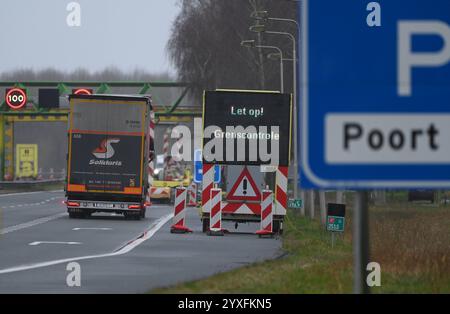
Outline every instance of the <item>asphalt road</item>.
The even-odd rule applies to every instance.
[[[96,214],[90,219],[69,219],[63,201],[63,191],[51,191],[6,195],[0,195],[0,293],[142,293],[158,287],[164,287],[178,283],[202,278],[258,261],[274,258],[281,254],[281,241],[277,239],[260,239],[252,233],[257,230],[257,224],[241,225],[236,231],[231,223],[223,226],[233,232],[222,237],[211,237],[201,233],[201,224],[196,208],[188,208],[186,224],[195,232],[191,234],[170,234],[171,219],[173,210],[171,206],[153,205],[147,209],[147,218],[140,221],[128,221],[119,216],[108,214]],[[69,263],[76,261],[81,267],[81,287],[69,287],[65,280],[72,271],[66,269]]]

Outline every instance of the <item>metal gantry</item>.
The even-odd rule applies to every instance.
[[[11,81],[7,82],[0,82],[0,89],[12,88],[15,87],[24,89],[33,88],[57,88],[60,96],[65,96],[72,93],[72,89],[81,88],[92,88],[95,94],[103,94],[114,93],[114,89],[123,88],[130,88],[131,92],[127,92],[128,94],[139,95],[146,95],[151,94],[153,99],[156,122],[186,122],[190,121],[195,117],[201,117],[201,106],[197,106],[180,108],[179,106],[189,91],[190,87],[190,83],[178,82],[158,82],[136,81],[69,81],[65,82],[49,81],[38,81],[18,82]],[[68,108],[42,108],[37,100],[28,99],[27,103],[32,105],[19,110],[12,110],[6,103],[5,98],[0,103],[0,181],[5,180],[5,174],[13,175],[14,141],[14,122],[45,122],[67,121],[69,110]],[[182,93],[171,103],[162,103],[159,98],[155,88],[180,88]]]

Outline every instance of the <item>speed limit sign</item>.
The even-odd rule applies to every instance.
[[[26,91],[24,89],[18,88],[12,88],[6,90],[5,99],[7,105],[11,108],[16,110],[21,108],[24,107],[27,101]]]

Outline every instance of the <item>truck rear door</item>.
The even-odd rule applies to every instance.
[[[73,99],[72,108],[71,131],[70,173],[68,191],[72,188],[87,192],[94,192],[128,194],[140,194],[142,181],[143,153],[145,126],[145,118],[147,105],[146,101],[134,101],[115,99]]]

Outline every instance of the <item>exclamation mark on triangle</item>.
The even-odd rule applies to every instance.
[[[247,183],[248,183],[247,179],[244,179],[243,182],[243,194],[246,195],[247,193]]]

